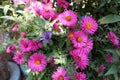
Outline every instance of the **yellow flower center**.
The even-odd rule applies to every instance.
[[[82,37],[78,37],[77,40],[78,42],[82,42]]]
[[[59,79],[57,80],[64,80],[64,77],[63,76],[59,76]]]
[[[74,34],[73,33],[69,33],[68,36],[70,38],[74,37]]]
[[[92,27],[92,25],[89,21],[86,25],[88,29],[91,29]]]
[[[35,62],[38,66],[39,64],[40,66],[41,62],[40,60],[36,60]]]
[[[66,20],[69,21],[71,20],[71,16],[67,15],[69,16],[66,16]]]
[[[47,8],[46,7],[45,12],[49,12],[49,9]]]

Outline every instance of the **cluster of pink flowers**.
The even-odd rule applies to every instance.
[[[56,21],[53,25],[53,29],[59,33],[61,32],[60,26],[59,23],[60,23],[68,29],[70,30],[67,35],[68,39],[71,41],[73,48],[73,49],[69,51],[69,53],[73,59],[74,59],[76,68],[78,68],[81,70],[80,72],[76,72],[74,79],[75,80],[87,80],[87,76],[86,75],[83,71],[89,66],[89,54],[93,48],[93,39],[90,38],[89,35],[93,35],[98,29],[98,24],[96,20],[93,17],[89,16],[83,16],[80,20],[79,22],[77,14],[72,10],[67,10],[63,11],[65,12],[57,13],[53,7],[53,2],[50,0],[43,0],[42,2],[35,0],[22,0],[25,4],[29,3],[29,5],[23,9],[26,11],[29,11],[34,13],[40,16],[40,18],[43,18],[51,21],[56,20]],[[21,35],[22,38],[19,43],[19,50],[21,51],[17,51],[14,56],[13,59],[17,64],[23,64],[25,61],[25,55],[26,55],[32,52],[28,60],[28,66],[32,71],[37,72],[41,72],[46,68],[47,64],[47,57],[42,53],[36,51],[42,48],[42,42],[38,41],[39,40],[32,40],[25,38],[25,34],[26,36],[27,32],[22,32]],[[61,67],[59,67],[54,73],[53,71],[52,78],[54,80],[70,80],[70,78],[71,77],[67,76],[67,70]],[[108,34],[108,36],[112,42],[115,46],[119,46],[119,42],[118,37],[113,33],[115,32],[110,31]],[[49,43],[52,37],[52,32],[46,32],[42,34],[42,36],[41,41],[48,43]],[[67,0],[56,0],[58,6],[59,6],[62,8],[68,8],[70,4]],[[15,52],[16,48],[15,45],[11,45],[7,47],[6,52],[8,53]],[[106,57],[108,62],[111,63],[112,63],[112,58],[110,54],[109,53]],[[98,70],[98,74],[102,72],[105,68],[104,64],[103,66],[102,64]],[[14,32],[18,31],[18,22],[12,29]],[[54,58],[51,58],[49,62],[54,66],[56,66]],[[80,22],[80,25],[81,29],[77,30],[74,29],[78,27],[77,23]],[[19,2],[19,0],[13,0],[14,4],[20,3]]]
[[[20,42],[19,47],[22,52],[26,53],[31,51],[35,51],[40,48],[42,48],[42,43],[36,40],[22,39]]]

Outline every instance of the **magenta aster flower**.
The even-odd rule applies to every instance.
[[[70,79],[67,75],[66,77],[67,71],[65,69],[60,67],[60,68],[57,69],[57,71],[55,71],[52,75],[53,80],[70,80]]]
[[[76,31],[78,32],[74,32],[74,38],[71,39],[73,40],[71,40],[73,44],[74,47],[76,48],[80,48],[84,46],[85,46],[85,42],[87,41],[88,37],[86,34],[81,31]]]
[[[47,3],[51,3],[53,1],[51,0],[42,0],[42,3],[47,4]]]
[[[61,31],[60,27],[59,27],[58,23],[56,23],[53,25],[53,29],[54,28],[56,32],[60,33]]]
[[[119,40],[115,33],[111,31],[108,33],[108,36],[112,43],[116,46],[120,45],[119,44]]]
[[[82,50],[79,49],[75,49],[70,51],[70,56],[71,54],[76,63],[76,67],[81,68],[79,69],[84,70],[89,64],[89,60],[87,55],[80,51]]]
[[[74,31],[70,31],[72,32],[69,32],[67,36],[70,40],[74,39],[75,36]]]
[[[13,60],[18,64],[23,64],[25,60],[25,59],[24,55],[20,52],[18,52],[14,55]]]
[[[105,67],[105,65],[104,64],[100,65],[100,67],[98,69],[98,75],[102,72],[104,71]]]
[[[41,15],[46,19],[52,18],[51,19],[55,17],[56,15],[56,14],[51,5],[43,4],[41,9],[38,10],[40,11],[38,11],[40,15]]]
[[[24,11],[29,11],[33,13],[39,13],[39,9],[43,8],[42,7],[42,3],[39,1],[31,1],[29,6],[24,8]]]
[[[10,53],[15,51],[16,49],[15,45],[13,44],[12,44],[8,46],[6,50],[6,53]]]
[[[80,73],[77,72],[75,76],[74,80],[88,80],[85,73],[83,72],[78,72]]]
[[[93,40],[89,38],[87,38],[86,42],[85,40],[83,46],[80,48],[79,48],[82,52],[83,50],[83,53],[89,54],[89,53],[93,48]]]
[[[22,39],[19,44],[19,46],[20,50],[24,52],[28,52],[31,51],[32,47],[31,49],[32,46],[31,45],[32,41],[27,39]]]
[[[88,34],[93,34],[97,31],[98,27],[98,25],[96,21],[96,20],[89,16],[86,16],[82,17],[82,18],[80,22],[82,29],[82,30]]]
[[[107,54],[106,57],[108,63],[112,63],[112,59],[113,61],[111,54]]]
[[[63,8],[68,8],[70,4],[70,3],[65,0],[57,0],[58,5]]]
[[[71,28],[72,28],[76,27],[77,19],[77,15],[74,11],[70,10],[67,10],[62,13],[58,15],[58,19],[62,24]]]
[[[13,32],[17,32],[18,30],[18,23],[16,23],[12,29]]]
[[[42,43],[36,40],[32,40],[31,43],[31,49],[32,51],[36,51],[37,49],[42,48]]]
[[[49,61],[52,66],[56,66],[54,57],[51,57],[49,60]]]
[[[28,64],[29,68],[35,72],[40,72],[44,70],[46,68],[47,64],[46,56],[40,53],[35,53],[31,55],[28,61]]]

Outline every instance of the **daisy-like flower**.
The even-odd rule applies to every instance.
[[[78,49],[75,49],[70,51],[70,56],[71,54],[76,63],[76,67],[81,68],[79,69],[83,70],[89,65],[89,61],[88,56],[84,53],[80,51],[82,50]]]
[[[37,49],[42,48],[42,43],[36,40],[32,40],[31,45],[31,49],[32,51],[36,51]]]
[[[32,41],[27,39],[22,39],[19,44],[19,46],[20,50],[26,53],[27,52],[31,51],[32,47],[31,49],[32,46],[31,45]]]
[[[98,27],[98,25],[96,21],[96,20],[89,16],[86,16],[82,17],[82,18],[80,22],[82,29],[85,33],[89,34],[93,34],[97,31]]]
[[[44,32],[42,35],[42,36],[41,40],[46,43],[50,43],[49,42],[52,37],[52,32]]]
[[[25,59],[24,55],[20,52],[16,52],[16,53],[13,58],[14,61],[18,64],[23,64],[25,60]]]
[[[52,66],[56,66],[54,57],[51,57],[49,60],[49,62]]]
[[[75,76],[74,80],[87,80],[86,74],[83,72],[78,72],[80,73],[77,72]]]
[[[58,5],[63,8],[68,8],[70,4],[70,3],[65,0],[57,0]]]
[[[93,48],[93,40],[89,38],[87,38],[87,39],[84,43],[84,45],[80,48],[79,49],[88,55],[89,53]]]
[[[70,31],[72,32],[69,32],[67,36],[70,40],[74,39],[75,36],[74,31]]]
[[[56,15],[56,14],[51,5],[43,4],[41,9],[39,9],[39,15],[41,15],[46,19],[52,18],[51,19],[55,17]]]
[[[88,37],[85,33],[81,31],[76,31],[78,32],[74,32],[74,38],[71,39],[72,42],[74,47],[76,48],[80,48],[84,46],[85,46],[85,42],[87,41]]]
[[[56,23],[53,25],[53,29],[54,28],[56,32],[60,33],[61,32],[61,28],[60,30],[58,23]]]
[[[105,67],[105,65],[104,64],[100,65],[100,67],[98,69],[98,75],[102,72],[104,71]]]
[[[31,1],[29,6],[24,8],[24,11],[29,11],[33,13],[39,13],[39,9],[43,8],[42,7],[42,3],[39,1]]]
[[[106,57],[108,63],[112,63],[112,59],[113,61],[111,54],[107,54]]]
[[[108,36],[112,43],[116,46],[120,45],[119,44],[119,39],[114,32],[110,31],[108,34]]]
[[[52,75],[53,80],[70,80],[70,79],[67,75],[66,77],[67,71],[65,69],[60,67],[60,68],[57,69],[57,71],[55,71]]]
[[[40,72],[44,70],[46,68],[47,64],[46,56],[40,53],[35,53],[31,55],[28,61],[28,64],[29,68],[35,72]]]
[[[67,10],[62,13],[58,15],[58,20],[64,25],[69,27],[70,28],[75,28],[76,27],[77,19],[77,15],[74,11],[70,10]]]
[[[13,44],[12,44],[8,46],[6,50],[6,53],[10,53],[15,51],[16,49],[15,45]]]

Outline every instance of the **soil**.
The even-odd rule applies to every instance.
[[[10,74],[8,69],[7,62],[10,58],[11,55],[3,54],[0,55],[1,56],[0,63],[0,80],[9,80]]]

